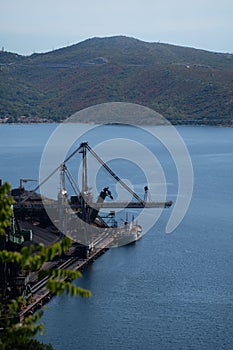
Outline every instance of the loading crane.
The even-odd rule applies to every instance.
[[[156,201],[152,201],[149,192],[149,186],[144,186],[144,198],[142,198],[136,193],[124,182],[120,178],[96,153],[88,144],[87,142],[83,142],[73,154],[78,152],[82,154],[82,186],[80,191],[79,189],[65,164],[66,164],[70,157],[61,165],[60,170],[63,171],[70,183],[76,194],[76,196],[72,196],[71,204],[72,210],[80,210],[79,215],[85,222],[94,223],[96,218],[100,219],[99,212],[102,208],[111,210],[118,208],[128,209],[129,208],[139,209],[146,208],[169,208],[173,203],[172,201],[160,202]],[[130,193],[133,199],[129,202],[118,201],[114,201],[111,193],[108,187],[105,187],[100,193],[96,202],[93,201],[92,195],[89,190],[87,180],[88,182],[87,159],[87,151],[91,152],[90,153],[123,188]],[[112,198],[111,202],[105,201],[106,197]],[[64,187],[64,193],[66,193],[65,185]],[[63,177],[62,183],[64,183],[64,175]]]
[[[81,217],[83,221],[93,223],[97,217],[101,219],[99,216],[99,211],[104,208],[111,210],[117,208],[140,208],[138,209],[147,208],[168,208],[174,203],[171,201],[160,202],[156,201],[152,201],[149,192],[149,186],[144,186],[144,198],[142,198],[129,187],[99,156],[89,145],[88,142],[82,142],[64,161],[64,162],[55,169],[32,191],[22,199],[21,204],[22,205],[27,202],[31,195],[34,193],[58,171],[60,171],[60,187],[58,203],[61,205],[68,204],[67,193],[65,183],[65,175],[74,190],[75,196],[72,196],[69,204],[72,209],[77,211],[79,217]],[[94,202],[88,187],[87,152],[89,152],[101,165],[123,188],[131,194],[132,200],[128,202],[120,201],[105,201],[106,197],[113,199],[110,190],[106,186],[101,192],[96,202]],[[68,169],[67,164],[72,157],[78,153],[82,154],[82,180],[81,191],[79,188]],[[32,181],[36,181],[29,179],[21,179],[20,186],[22,186],[23,182]],[[57,207],[57,202],[53,204]],[[29,204],[33,207],[33,202]]]
[[[118,177],[116,173],[112,171],[112,170],[94,151],[88,144],[86,141],[79,146],[84,150],[82,152],[86,159],[86,150],[83,149],[87,149],[94,157],[106,170],[119,184],[129,192],[136,201],[124,202],[116,202],[112,201],[112,202],[97,201],[97,203],[89,203],[90,206],[96,209],[105,208],[168,208],[174,203],[171,201],[162,202],[152,201],[151,199],[148,186],[143,187],[145,191],[144,200],[136,193],[124,182]],[[83,174],[86,174],[83,177],[84,182],[83,189],[87,189],[87,182],[86,184],[87,178],[86,176],[87,172],[87,162],[83,160]],[[146,199],[150,199],[149,201]]]

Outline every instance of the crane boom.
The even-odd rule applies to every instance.
[[[116,181],[120,183],[134,198],[138,200],[138,202],[139,202],[143,203],[143,199],[139,196],[124,182],[111,170],[108,166],[94,151],[87,143],[86,146],[87,148],[90,152],[96,159],[110,174],[110,175],[114,177]]]

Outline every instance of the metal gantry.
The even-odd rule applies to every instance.
[[[171,201],[160,202],[156,201],[152,201],[149,192],[149,188],[146,184],[144,188],[145,193],[143,199],[129,187],[100,157],[89,145],[88,142],[82,142],[64,161],[64,162],[57,167],[32,191],[21,200],[22,204],[26,202],[30,197],[33,194],[54,175],[58,171],[60,171],[60,180],[59,203],[64,207],[65,203],[68,204],[67,191],[66,192],[65,176],[68,180],[76,196],[71,197],[77,197],[76,201],[71,202],[71,206],[73,210],[81,210],[83,221],[87,221],[90,216],[94,217],[94,215],[90,208],[98,212],[103,208],[111,209],[118,208],[140,208],[138,209],[147,208],[169,208],[174,203]],[[94,202],[88,187],[87,150],[101,165],[124,189],[129,192],[134,199],[128,202],[120,201],[110,201],[98,200]],[[81,191],[67,167],[67,162],[79,152],[82,154],[82,180]]]

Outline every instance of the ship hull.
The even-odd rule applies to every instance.
[[[114,244],[116,246],[121,246],[131,244],[141,239],[142,235],[142,230],[141,226],[137,225],[138,226],[133,226],[133,227],[128,229],[122,228],[119,229],[115,237]]]

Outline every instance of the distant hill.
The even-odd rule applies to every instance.
[[[152,108],[174,123],[196,124],[233,125],[233,55],[213,52],[159,43],[150,43],[122,36],[103,38],[93,38],[74,45],[46,53],[23,56],[8,52],[0,52],[0,118],[10,121],[20,120],[19,116],[27,116],[23,120],[39,120],[43,118],[53,121],[61,121],[77,111],[96,104],[115,101],[136,103]],[[145,124],[152,124],[153,120],[140,120],[136,118],[134,123]],[[102,122],[111,122],[109,119]],[[94,120],[82,120],[88,122]]]

